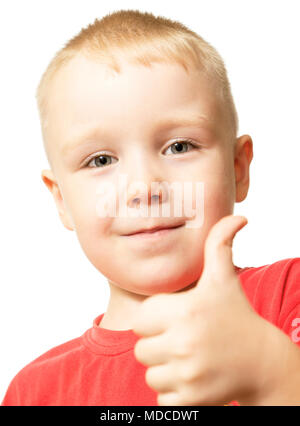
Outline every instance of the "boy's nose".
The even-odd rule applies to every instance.
[[[127,203],[128,207],[133,208],[139,207],[142,204],[149,205],[153,204],[157,204],[165,202],[168,198],[168,193],[164,187],[161,183],[155,182],[155,186],[147,185],[143,185],[143,187],[131,191],[130,188],[127,195]]]
[[[163,203],[169,203],[169,191],[168,180],[169,176],[165,172],[161,164],[157,159],[152,157],[148,152],[140,150],[136,150],[130,154],[130,164],[125,163],[125,168],[127,179],[127,184],[125,184],[126,191],[127,207],[130,208],[138,208],[144,206],[159,205]]]

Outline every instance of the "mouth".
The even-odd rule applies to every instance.
[[[185,225],[183,224],[179,224],[181,225],[171,226],[159,226],[149,229],[144,229],[130,234],[124,235],[131,238],[154,238],[163,236],[171,233],[178,229],[183,227]]]

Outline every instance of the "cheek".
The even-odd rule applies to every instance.
[[[115,266],[113,252],[114,254],[114,248],[112,245],[111,235],[114,218],[110,217],[100,217],[97,206],[99,199],[93,190],[89,189],[80,195],[80,204],[75,201],[74,210],[74,219],[77,237],[83,251],[89,260],[99,271],[105,275],[106,271],[114,270]]]
[[[205,186],[204,203],[204,211],[205,219],[210,222],[219,220],[222,217],[227,215],[232,214],[233,210],[234,202],[234,188],[230,182],[225,177],[223,181],[219,181],[207,182]]]
[[[217,216],[221,217],[232,212],[235,198],[235,190],[234,167],[233,159],[230,154],[229,150],[220,149],[215,151],[214,161],[210,168],[206,181],[206,191],[205,197],[208,214],[212,214],[214,215],[211,209],[217,209]]]
[[[79,240],[86,241],[86,243],[104,236],[108,233],[113,219],[112,217],[104,217],[99,210],[99,206],[103,201],[95,183],[94,182],[74,181],[71,184],[69,183],[66,193],[67,193],[67,203],[70,208],[73,220]]]
[[[192,204],[194,209],[199,211],[198,216],[202,215],[204,225],[210,226],[222,217],[232,213],[235,197],[234,167],[229,157],[228,153],[224,153],[220,150],[215,150],[205,162],[199,164],[199,167],[194,167],[191,171],[190,177],[193,182],[193,190],[192,201],[188,200]],[[203,212],[200,211],[202,208]]]

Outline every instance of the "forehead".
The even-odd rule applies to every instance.
[[[176,64],[154,63],[150,68],[140,65],[134,65],[124,62],[119,74],[96,61],[78,55],[59,71],[53,82],[48,101],[48,120],[49,124],[48,133],[49,139],[63,145],[74,139],[78,133],[97,127],[115,132],[121,131],[123,136],[134,133],[138,136],[152,130],[155,123],[162,123],[165,117],[167,121],[173,118],[182,117],[187,119],[199,116],[205,119],[201,122],[216,130],[221,114],[220,101],[216,94],[216,89],[200,71],[190,69],[188,74],[181,66]]]

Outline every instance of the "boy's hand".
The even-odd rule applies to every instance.
[[[268,377],[263,375],[269,370],[265,359],[267,322],[253,310],[244,293],[232,262],[232,242],[235,235],[247,222],[246,217],[229,215],[223,218],[212,227],[205,243],[203,272],[196,286],[190,290],[173,294],[163,293],[149,297],[142,304],[133,331],[137,334],[143,336],[135,345],[134,354],[138,361],[150,367],[146,372],[146,383],[158,393],[158,405],[165,405],[223,405],[233,400],[246,399],[257,391]]]

